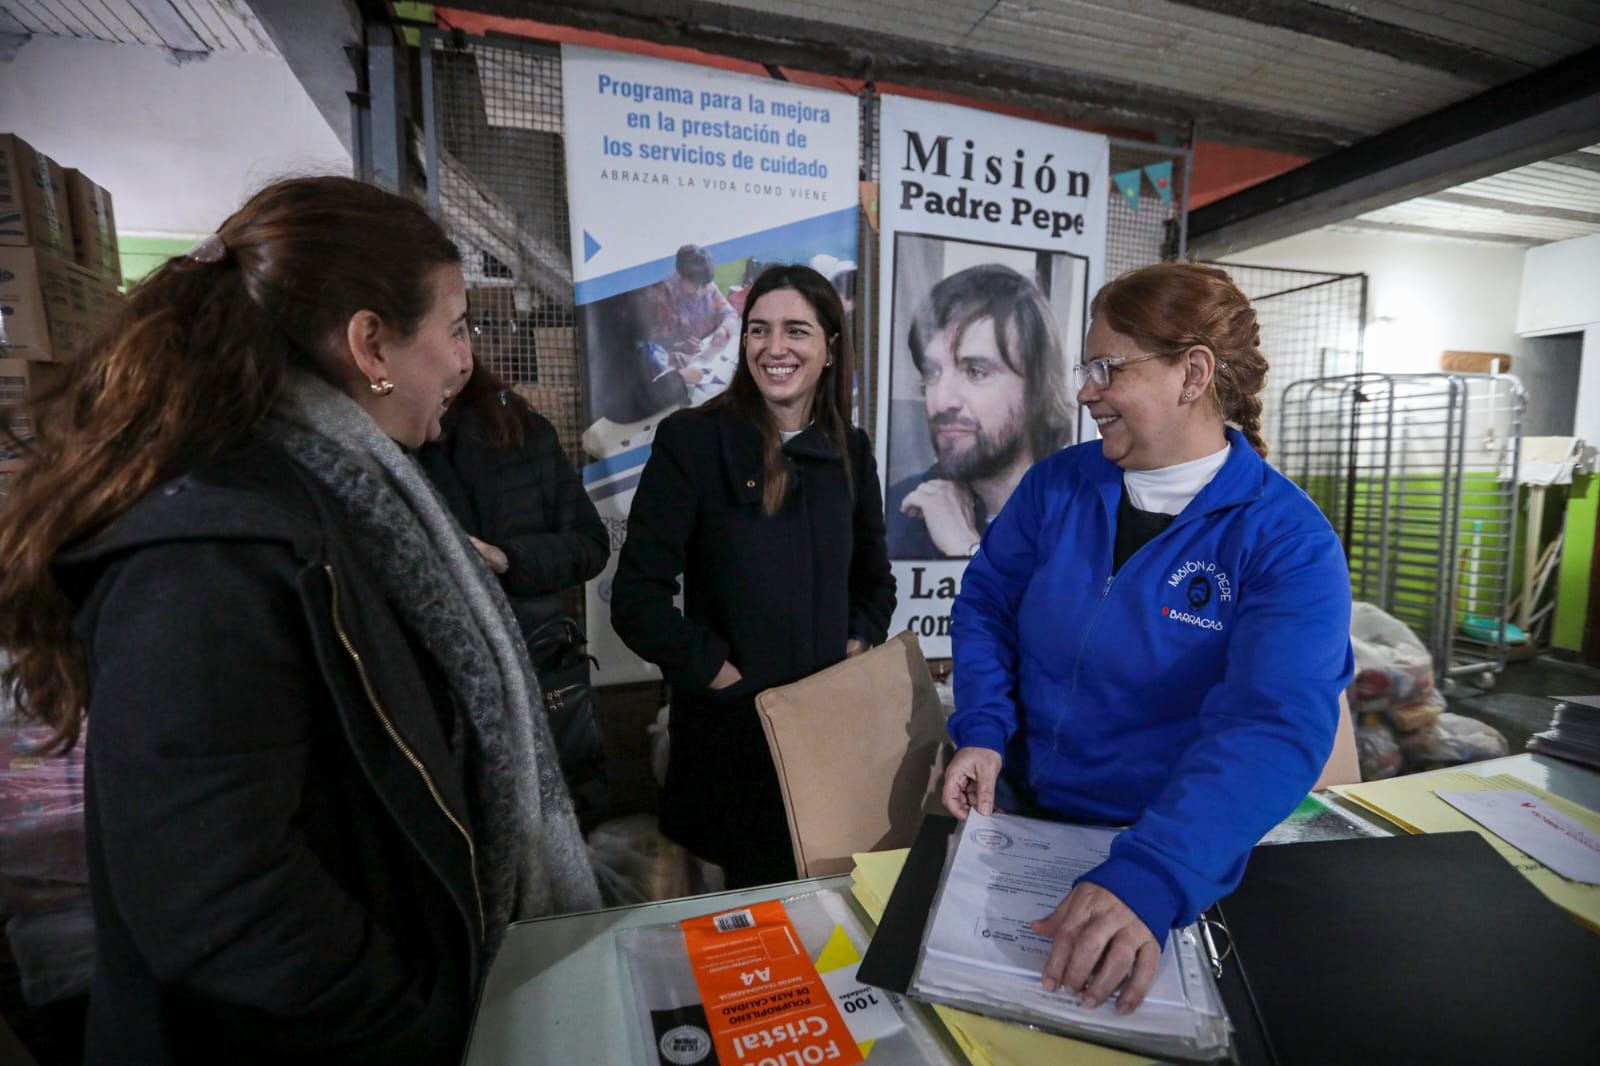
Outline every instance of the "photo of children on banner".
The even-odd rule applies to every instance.
[[[826,253],[821,253],[812,257],[810,267],[829,280],[840,298],[845,314],[845,328],[853,333],[857,264],[851,260],[843,260]]]
[[[673,275],[644,290],[643,327],[644,333],[639,343],[654,379],[676,373],[687,387],[698,384],[706,375],[705,358],[716,355],[734,335],[738,321],[737,313],[714,283],[714,264],[710,253],[695,244],[678,248]]]
[[[968,558],[1030,465],[1074,441],[1076,409],[1067,373],[1082,334],[1087,263],[1073,256],[903,234],[896,239],[894,322],[895,356],[890,396],[887,513],[888,543],[891,559]]]
[[[738,367],[738,320],[751,282],[768,266],[786,263],[821,263],[830,269],[821,271],[835,287],[848,286],[847,308],[853,306],[855,262],[824,252],[811,253],[801,247],[776,255],[752,255],[717,263],[709,249],[686,243],[674,253],[670,272],[654,283],[582,306],[580,310],[590,390],[589,407],[590,426],[583,436],[585,450],[598,459],[650,443],[657,423],[673,410],[700,405],[724,391]]]

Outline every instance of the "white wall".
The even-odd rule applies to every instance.
[[[1519,247],[1417,236],[1343,231],[1325,228],[1228,256],[1231,261],[1253,265],[1347,273],[1364,272],[1369,276],[1364,368],[1387,373],[1437,371],[1442,350],[1502,352],[1515,356],[1523,349],[1516,328],[1525,249]]]
[[[1531,248],[1526,252],[1525,279],[1519,307],[1518,330],[1526,334],[1577,331],[1600,321],[1600,234]]]
[[[1593,446],[1600,445],[1600,322],[1588,325],[1583,334],[1582,351],[1577,403],[1573,434]]]
[[[1600,443],[1600,234],[1531,248],[1526,254],[1524,283],[1519,306],[1518,329],[1525,334],[1580,332],[1584,333],[1574,434],[1591,443]]]
[[[209,233],[251,193],[274,177],[304,173],[351,173],[351,158],[278,55],[219,53],[178,66],[159,48],[34,36],[10,62],[0,62],[0,132],[16,133],[64,166],[75,167],[112,192],[119,232],[182,236]]]

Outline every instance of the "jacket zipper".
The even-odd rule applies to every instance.
[[[1098,621],[1098,616],[1112,589],[1116,577],[1116,573],[1110,573],[1106,579],[1099,601],[1095,605],[1094,610],[1081,638],[1073,663],[1072,681],[1067,704],[1063,706],[1062,713],[1058,715],[1052,739],[1052,749],[1059,752],[1059,739],[1061,728],[1066,716],[1065,712],[1075,701],[1084,649]],[[1166,536],[1170,526],[1140,547],[1125,561],[1123,569],[1127,569],[1130,564],[1154,542]]]
[[[1066,711],[1074,704],[1084,650],[1097,622],[1099,613],[1110,590],[1112,578],[1108,577],[1100,601],[1096,603],[1090,619],[1085,627],[1073,660],[1072,681],[1067,701],[1057,716],[1052,738],[1052,750],[1060,753],[1059,740],[1062,726],[1067,716]]]
[[[387,735],[421,777],[429,793],[442,813],[462,836],[469,854],[469,867],[477,916],[480,940],[486,939],[486,925],[476,866],[476,850],[471,834],[450,810],[440,794],[428,769],[400,735],[381,704],[359,653],[343,627],[339,604],[339,585],[331,564],[323,564],[332,592],[331,613],[333,625],[340,641],[355,667],[369,702]]]

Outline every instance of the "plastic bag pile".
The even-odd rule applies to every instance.
[[[94,957],[94,929],[90,910],[84,829],[83,740],[64,756],[41,755],[40,748],[51,733],[47,729],[16,726],[6,708],[0,706],[0,916],[20,976],[23,998],[33,1006],[88,992]]]
[[[1508,750],[1506,739],[1495,729],[1477,720],[1447,712],[1444,698],[1435,687],[1433,661],[1427,649],[1405,624],[1369,603],[1356,602],[1352,609],[1351,636],[1357,672],[1347,692],[1356,727],[1356,743],[1363,780],[1372,780],[1506,755]]]

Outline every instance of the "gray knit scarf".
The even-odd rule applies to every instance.
[[[469,737],[467,781],[477,840],[477,864],[487,923],[486,959],[492,959],[510,920],[599,907],[600,897],[559,766],[538,683],[509,604],[498,583],[415,461],[388,437],[352,399],[320,379],[293,373],[267,425],[266,434],[296,459],[336,499],[355,532],[351,546],[379,581],[391,605],[441,668],[458,711],[464,712]]]

